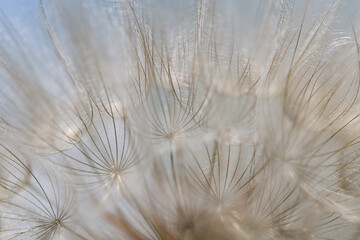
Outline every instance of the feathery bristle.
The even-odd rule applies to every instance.
[[[360,60],[356,14],[351,15],[351,21],[344,21],[341,14],[349,7],[347,1],[311,1],[289,0],[254,1],[212,0],[177,1],[155,0],[107,0],[73,1],[38,0],[35,23],[21,22],[20,28],[14,22],[13,15],[0,14],[0,239],[44,239],[223,240],[275,240],[334,239],[355,240],[360,238],[360,152],[359,103],[360,85],[359,78]],[[23,30],[35,30],[33,35]]]

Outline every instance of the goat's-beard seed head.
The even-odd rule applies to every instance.
[[[329,2],[319,15],[316,2],[286,1],[200,1],[103,1],[63,1],[39,0],[39,16],[44,28],[38,40],[45,50],[30,48],[6,19],[0,14],[1,23],[7,35],[0,43],[0,234],[3,239],[169,239],[175,240],[222,239],[256,240],[261,239],[356,239],[360,214],[359,174],[359,51],[356,28],[351,32],[336,32],[333,27],[340,5],[338,1]]]
[[[33,156],[20,156],[12,147],[1,144],[1,169],[0,182],[2,197],[0,200],[1,216],[1,222],[2,226],[0,234],[2,239],[56,239],[60,238],[83,239],[85,238],[86,231],[76,217],[76,211],[74,207],[76,203],[71,186],[67,185],[67,180],[63,177],[54,172],[51,166]]]

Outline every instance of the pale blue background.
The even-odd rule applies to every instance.
[[[20,27],[21,28],[29,26],[33,26],[34,22],[36,24],[41,23],[38,11],[38,0],[0,0],[0,9],[15,26],[16,28]],[[360,21],[360,0],[344,0],[339,15],[341,19],[340,21],[347,25],[350,15],[352,20],[355,24]],[[310,6],[314,3],[318,4],[319,2],[330,3],[332,0],[310,0]],[[167,3],[175,0],[166,0]],[[238,0],[231,0],[234,1],[240,1]],[[259,0],[262,1],[268,1],[266,0]],[[306,0],[300,0],[304,2]],[[247,0],[252,1],[254,0]]]
[[[35,36],[39,36],[42,23],[40,15],[39,16],[38,0],[0,0],[0,7],[1,13],[9,20],[16,31],[26,40],[27,44],[31,45],[40,40]],[[353,24],[357,32],[360,32],[360,0],[344,0],[342,6],[339,11],[336,24],[336,28],[339,30],[344,30],[351,33]],[[319,6],[325,6],[331,3],[333,0],[309,0],[310,12],[314,9],[318,9]],[[227,2],[231,4],[232,1],[235,3],[241,1],[244,3],[268,1],[268,0],[220,0],[221,3]],[[179,4],[178,0],[155,0],[155,2],[165,2],[167,5],[176,2]],[[2,25],[0,22],[0,40],[4,35],[4,30]],[[304,3],[307,1],[305,0],[299,0],[296,2]],[[63,0],[51,0],[52,2],[61,1]],[[180,2],[180,4],[187,1],[185,0]],[[44,0],[45,4],[48,0]],[[114,2],[117,0],[109,0]]]

